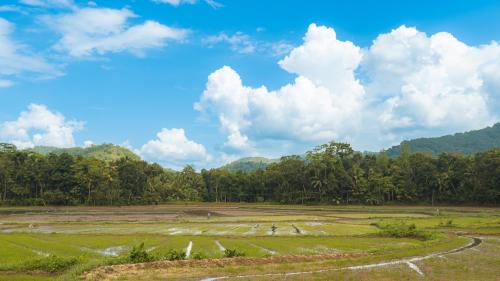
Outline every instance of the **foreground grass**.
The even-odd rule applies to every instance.
[[[432,252],[439,252],[459,247],[469,242],[469,239],[460,237],[447,237],[439,241],[427,241],[417,247],[406,249],[383,251],[360,257],[323,260],[312,262],[304,262],[274,263],[242,265],[222,265],[218,263],[213,264],[209,263],[203,265],[199,267],[194,266],[182,267],[147,267],[138,269],[133,266],[126,266],[120,267],[115,270],[105,270],[105,274],[98,274],[87,280],[134,280],[141,277],[145,280],[199,280],[208,277],[242,275],[262,274],[305,271],[323,270],[329,268],[337,268],[354,265],[359,265],[403,258],[425,254]],[[256,280],[266,280],[261,276],[251,279]],[[309,280],[307,276],[299,280]],[[337,280],[335,279],[317,279],[320,280]],[[282,275],[279,280],[284,280]]]
[[[192,252],[207,259],[197,265],[163,268],[124,266],[125,269],[100,276],[97,280],[130,280],[140,278],[144,280],[196,280],[208,276],[313,270],[384,261],[456,248],[468,242],[468,238],[458,237],[452,233],[463,232],[478,235],[487,234],[500,235],[500,211],[494,208],[467,208],[443,207],[437,212],[435,207],[416,207],[308,206],[232,204],[228,205],[200,204],[196,205],[136,206],[123,208],[101,207],[95,209],[84,207],[56,209],[49,219],[45,217],[43,208],[38,208],[31,215],[29,208],[23,209],[28,214],[0,215],[0,280],[79,280],[83,274],[100,266],[127,263],[127,255],[133,246],[144,243],[144,247],[151,256],[162,256],[170,250],[185,251],[189,241],[193,243]],[[487,262],[486,258],[478,264],[459,259],[448,268],[455,273],[447,273],[446,260],[419,264],[436,280],[448,280],[445,275],[455,276],[460,280],[463,270],[476,271],[484,265],[482,278],[469,280],[496,280],[488,277],[498,276],[492,262]],[[432,233],[428,241],[422,236],[395,238],[390,230],[386,237],[379,234],[385,226],[402,223],[415,225],[420,233]],[[413,280],[415,272],[404,266],[399,270],[396,265],[395,269],[373,269],[373,275],[382,280]],[[262,264],[258,258],[288,256],[311,256],[334,255],[339,253],[360,254],[355,256],[323,259],[305,262],[300,259]],[[229,249],[236,249],[250,259],[252,265],[220,264],[212,259],[221,259],[225,253],[219,246]],[[327,279],[365,280],[365,271],[355,272],[331,272]],[[321,275],[313,275],[290,280],[323,280]],[[55,255],[60,260],[49,262],[48,255]],[[213,217],[208,221],[205,214],[209,211],[214,213]],[[497,252],[492,251],[493,261],[499,260]],[[271,233],[272,224],[277,227],[275,234]],[[169,219],[161,217],[164,212],[169,213]],[[117,213],[119,220],[112,220]],[[125,221],[131,213],[130,221]]]

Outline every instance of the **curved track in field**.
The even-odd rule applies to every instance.
[[[425,274],[413,263],[435,257],[441,257],[446,255],[460,252],[468,249],[472,249],[476,247],[482,243],[482,238],[476,237],[472,237],[472,241],[463,246],[453,249],[446,251],[429,254],[427,255],[411,257],[393,261],[376,263],[363,265],[343,267],[339,268],[332,268],[317,270],[280,273],[259,274],[249,275],[239,275],[229,276],[209,277],[200,280],[202,281],[211,281],[229,279],[256,278],[260,277],[264,277],[281,276],[286,278],[287,276],[300,275],[319,273],[332,271],[349,270],[358,270],[374,268],[395,265],[406,264],[417,273],[422,276]]]

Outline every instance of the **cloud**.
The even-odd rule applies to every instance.
[[[151,140],[142,146],[137,152],[145,159],[151,161],[156,161],[166,166],[174,168],[179,168],[187,163],[203,165],[211,161],[212,157],[207,152],[204,146],[191,140],[186,137],[184,129],[176,129],[178,128],[169,129],[163,128],[157,135],[157,139]]]
[[[420,136],[433,136],[479,128],[489,125],[498,119],[500,100],[500,45],[495,42],[480,46],[469,46],[449,34],[443,32],[428,36],[414,28],[402,26],[388,33],[379,35],[368,48],[363,49],[348,41],[339,40],[333,28],[311,24],[305,34],[303,44],[291,50],[287,56],[278,62],[282,69],[297,76],[294,81],[275,90],[269,90],[264,86],[256,88],[245,86],[237,72],[226,65],[209,75],[205,91],[194,107],[204,114],[215,117],[226,137],[223,147],[224,153],[249,153],[264,152],[277,155],[266,148],[271,144],[285,153],[297,153],[308,147],[334,139],[353,143],[357,149],[380,149],[404,139]]]
[[[12,143],[21,148],[28,148],[36,146],[74,147],[75,145],[73,134],[77,131],[83,129],[83,123],[79,121],[69,121],[60,113],[50,111],[45,105],[37,104],[30,104],[27,111],[23,111],[15,121],[7,121],[0,124],[0,141]]]
[[[466,45],[449,33],[442,32],[429,36],[413,27],[400,26],[389,33],[380,35],[366,52],[366,56],[361,69],[368,77],[366,85],[369,96],[380,101],[383,108],[378,119],[380,126],[387,130],[402,128],[406,130],[421,127],[430,131],[434,129],[452,131],[473,129],[487,125],[497,118],[498,108],[489,107],[489,104],[498,98],[498,86],[493,86],[497,92],[487,88],[494,80],[488,74],[489,66],[500,65],[500,47],[497,43],[476,47]]]
[[[232,35],[228,35],[222,32],[217,35],[213,35],[202,39],[202,43],[210,47],[212,47],[219,43],[225,43],[229,44],[232,51],[242,54],[252,53],[256,51],[256,47],[255,43],[251,40],[250,36],[245,34],[241,32],[237,32]]]
[[[173,6],[178,6],[184,4],[194,4],[198,2],[197,0],[152,0],[157,3],[169,4]],[[210,6],[214,9],[217,9],[225,6],[214,0],[205,0],[202,2],[204,2]]]
[[[288,53],[295,48],[294,47],[294,46],[286,41],[280,40],[280,41],[264,43],[262,48],[264,48],[271,51],[271,53],[275,56],[280,56],[284,55]]]
[[[293,46],[289,43],[283,40],[275,42],[267,42],[263,41],[255,40],[247,34],[241,32],[237,32],[231,35],[224,32],[221,32],[220,34],[208,36],[202,39],[202,44],[207,46],[211,48],[216,45],[224,43],[229,45],[230,49],[234,52],[241,54],[249,54],[257,52],[262,53],[266,53],[270,54],[274,56],[281,56],[289,52],[293,49]]]
[[[351,43],[337,40],[333,29],[311,25],[304,39],[305,43],[293,51],[279,63],[283,68],[298,75],[294,82],[270,92],[266,87],[254,88],[244,86],[239,75],[231,68],[226,66],[216,71],[209,76],[206,88],[199,102],[194,105],[198,111],[216,115],[227,136],[226,147],[242,150],[252,149],[256,144],[251,141],[280,139],[284,141],[317,142],[340,137],[355,128],[358,121],[356,114],[362,107],[361,102],[364,92],[362,87],[352,73],[361,60],[361,50]]]
[[[14,29],[14,25],[8,21],[0,17],[0,87],[6,87],[11,86],[15,83],[12,80],[13,77],[25,75],[30,75],[40,79],[57,77],[63,74],[54,66],[50,64],[41,56],[32,53],[27,47],[11,38]]]
[[[174,28],[163,25],[155,21],[148,20],[141,24],[133,25],[129,24],[130,19],[137,17],[132,11],[125,9],[95,8],[94,7],[78,9],[71,13],[67,14],[52,16],[45,16],[41,19],[55,30],[60,33],[62,37],[59,42],[55,45],[55,49],[60,51],[69,53],[69,55],[76,57],[81,57],[90,56],[96,54],[114,53],[126,51],[142,57],[146,49],[159,48],[164,47],[167,41],[179,41],[184,39],[188,35],[188,30],[184,29]]]
[[[169,4],[174,6],[178,6],[182,4],[194,4],[198,1],[194,0],[153,0],[154,2],[159,3]]]
[[[31,6],[41,7],[48,8],[69,8],[74,9],[77,7],[76,6],[72,0],[20,0],[20,3]]]

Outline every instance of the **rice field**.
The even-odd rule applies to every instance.
[[[0,208],[0,280],[77,280],[83,278],[91,280],[132,280],[139,274],[151,280],[202,280],[207,277],[227,276],[246,273],[251,280],[282,280],[275,276],[250,277],[257,272],[284,272],[308,269],[320,270],[334,266],[349,266],[426,254],[456,248],[469,242],[471,236],[494,237],[484,243],[500,248],[496,237],[500,237],[500,211],[496,208],[479,208],[385,207],[291,206],[253,205],[249,204],[235,205],[196,204],[189,205],[135,206],[130,207],[18,208]],[[351,272],[337,271],[329,273],[328,278],[312,273],[307,278],[298,274],[286,278],[292,280],[324,280],[339,279],[355,280],[380,275],[382,280],[399,280],[402,274],[410,280],[420,277],[412,270],[398,271],[398,265],[390,268],[372,269],[372,275],[366,275],[366,270]],[[128,259],[133,247],[142,243],[148,255],[159,256],[172,250],[186,253],[186,260],[192,260],[187,268],[184,264],[151,267],[147,264],[140,269],[126,265],[112,265],[131,263]],[[381,234],[381,227],[403,223],[414,224],[416,228],[433,234],[432,239],[425,240],[409,237],[398,238]],[[434,274],[436,280],[442,280],[445,259],[440,260],[430,259],[416,265],[423,274]],[[55,258],[72,263],[59,270],[44,270],[33,266]],[[455,279],[463,269],[458,264],[463,259],[465,264],[471,263],[464,258],[454,258],[450,263]],[[491,269],[492,263],[486,261],[484,273],[492,274],[479,280],[497,280],[497,269]],[[233,259],[225,258],[227,249],[235,249],[245,256]],[[125,270],[109,270],[104,275],[99,269],[104,265],[125,266]],[[488,252],[490,260],[499,261],[498,251]],[[475,264],[474,271],[483,265]]]

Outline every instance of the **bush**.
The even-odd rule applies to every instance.
[[[380,235],[398,238],[412,238],[424,240],[428,240],[433,238],[432,233],[427,231],[417,229],[415,224],[398,223],[396,224],[390,224],[379,226],[381,229]]]
[[[78,262],[78,259],[73,257],[69,258],[58,257],[58,256],[52,254],[47,257],[33,260],[27,262],[22,265],[21,268],[24,271],[28,271],[37,270],[44,271],[50,273],[55,273],[64,271]]]
[[[224,256],[229,258],[236,257],[245,256],[245,253],[236,249],[225,249],[224,254]]]
[[[165,260],[173,261],[176,260],[182,260],[186,259],[186,253],[183,251],[179,251],[172,249],[167,252],[167,253],[164,257]]]
[[[141,245],[135,246],[133,247],[129,254],[128,258],[130,262],[135,263],[139,263],[148,262],[152,260],[153,260],[153,258],[144,248],[144,243],[139,244]]]
[[[194,252],[191,254],[191,258],[197,260],[201,260],[206,258],[206,257],[203,253],[199,252]]]

